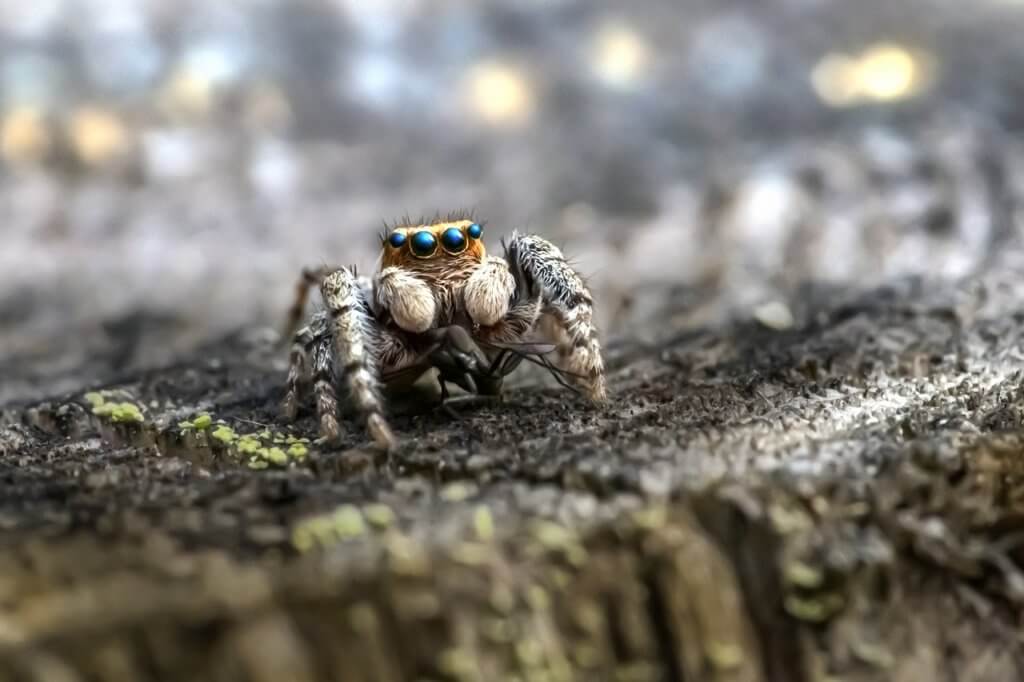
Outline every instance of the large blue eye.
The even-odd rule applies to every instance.
[[[467,247],[467,241],[459,228],[451,227],[444,231],[441,237],[441,241],[446,251],[454,254],[462,252]]]
[[[390,245],[395,248],[400,248],[406,241],[406,234],[399,232],[393,232],[388,239]]]
[[[431,232],[427,231],[420,231],[413,235],[411,242],[411,247],[413,254],[419,257],[427,257],[431,255],[436,251],[437,245],[437,240]]]
[[[482,234],[482,226],[476,223],[472,223],[467,229],[467,232],[472,239],[479,239]]]

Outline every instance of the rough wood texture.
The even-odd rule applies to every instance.
[[[460,421],[435,411],[395,417],[404,446],[387,460],[366,448],[365,434],[352,429],[341,451],[322,452],[300,440],[316,433],[308,411],[292,429],[278,421],[284,359],[259,333],[239,333],[157,369],[118,375],[109,366],[77,368],[82,389],[47,400],[12,403],[1,413],[0,448],[0,680],[296,680],[851,680],[1010,680],[1024,677],[1019,615],[1024,596],[1020,526],[1024,509],[1021,373],[1024,363],[1024,261],[1013,222],[961,253],[977,265],[963,280],[886,277],[879,286],[814,282],[824,249],[793,253],[782,290],[794,325],[763,314],[768,326],[736,313],[722,284],[643,291],[608,347],[612,404],[593,412],[555,389],[520,386],[500,405],[466,408]],[[896,245],[930,232],[926,224],[900,234]],[[731,199],[709,202],[712,224]],[[989,185],[1000,206],[1007,187]]]

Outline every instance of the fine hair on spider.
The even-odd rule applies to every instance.
[[[375,441],[382,447],[392,448],[397,441],[386,420],[382,389],[414,382],[427,371],[435,369],[444,402],[449,382],[479,395],[499,395],[503,379],[524,361],[546,369],[560,385],[596,404],[606,400],[604,365],[593,313],[593,299],[585,282],[556,246],[538,235],[515,233],[501,241],[504,256],[489,255],[482,241],[486,224],[466,210],[414,221],[407,218],[384,226],[377,269],[371,277],[360,275],[355,267],[323,267],[303,270],[289,314],[288,335],[299,325],[310,287],[319,287],[325,306],[294,334],[283,410],[289,418],[296,415],[301,387],[311,383],[323,442],[337,443],[343,433],[339,421],[338,389],[343,389]]]

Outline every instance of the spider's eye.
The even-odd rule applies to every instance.
[[[399,232],[394,232],[388,237],[388,242],[392,247],[396,248],[400,248],[406,241],[406,234]]]
[[[467,240],[460,229],[452,227],[444,231],[441,236],[441,241],[446,251],[450,253],[455,254],[462,252],[467,247]]]
[[[479,239],[482,234],[482,226],[476,223],[472,223],[467,229],[467,234],[473,239]]]
[[[436,251],[437,245],[437,240],[431,232],[427,231],[420,231],[413,235],[411,239],[411,248],[414,255],[422,258],[431,256]]]

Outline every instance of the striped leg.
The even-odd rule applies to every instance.
[[[342,268],[326,275],[321,284],[321,292],[330,320],[330,336],[333,342],[333,351],[327,358],[333,357],[334,365],[328,360],[323,374],[317,374],[317,359],[314,355],[314,372],[315,386],[324,386],[317,391],[322,436],[329,440],[336,440],[340,432],[337,422],[337,406],[334,398],[331,367],[336,365],[338,374],[348,390],[350,399],[358,411],[364,418],[371,437],[382,447],[390,449],[395,445],[395,439],[385,419],[379,387],[380,368],[379,363],[380,352],[374,320],[364,284],[357,277],[353,269]]]
[[[559,357],[559,365],[571,375],[570,379],[594,402],[604,401],[607,396],[604,368],[597,328],[593,321],[593,302],[592,297],[582,278],[566,261],[561,251],[555,246],[539,236],[514,233],[505,245],[505,255],[517,283],[543,299],[544,311],[552,322],[554,341]]]
[[[309,378],[309,356],[315,337],[311,328],[307,326],[299,330],[295,335],[289,357],[289,369],[286,386],[286,391],[282,407],[286,419],[290,421],[294,420],[297,413],[301,384]]]

